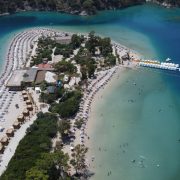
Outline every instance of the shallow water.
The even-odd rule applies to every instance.
[[[149,72],[138,71],[134,72],[129,72],[124,75],[123,82],[119,82],[113,90],[107,94],[103,101],[96,105],[97,109],[96,112],[97,116],[95,126],[93,133],[90,134],[92,147],[91,154],[97,158],[93,164],[96,174],[92,179],[108,179],[149,180],[154,179],[161,180],[176,179],[175,176],[179,177],[180,157],[179,158],[180,147],[178,142],[180,129],[179,122],[179,112],[177,111],[180,101],[176,97],[172,95],[167,83],[157,74],[154,72]],[[148,81],[144,79],[144,75],[148,76]],[[113,172],[109,178],[108,176],[108,172]],[[100,147],[102,151],[98,151]]]
[[[117,80],[117,85],[104,99],[99,105],[96,110],[97,116],[93,134],[91,139],[93,146],[92,152],[96,158],[94,165],[95,176],[91,178],[96,180],[107,179],[138,180],[176,180],[180,179],[180,144],[178,141],[180,138],[180,74],[144,69],[137,71],[129,71],[123,75],[123,84]],[[180,15],[180,9],[165,9],[157,6],[147,5],[142,5],[118,11],[104,11],[95,16],[89,17],[82,17],[64,14],[36,12],[22,13],[10,16],[0,17],[0,63],[3,64],[8,42],[14,35],[14,34],[27,28],[36,27],[53,27],[64,31],[83,32],[88,32],[93,29],[99,34],[105,36],[109,36],[114,40],[123,44],[139,52],[146,58],[156,58],[163,60],[168,57],[172,58],[174,62],[180,63],[180,53],[179,49],[180,43],[180,22],[178,18]],[[107,176],[109,171],[111,171],[111,175]],[[98,150],[101,145],[101,151]],[[136,82],[136,87],[133,83]],[[130,161],[135,160],[135,162]]]

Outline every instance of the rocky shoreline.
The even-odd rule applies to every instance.
[[[164,2],[162,3],[156,0],[146,0],[146,2],[153,3],[161,6],[167,8],[171,8],[176,7],[171,4],[166,2]]]
[[[132,4],[132,5],[130,4],[123,6],[118,7],[110,6],[105,7],[101,9],[97,9],[97,11],[92,13],[88,12],[85,10],[84,9],[74,10],[70,8],[62,9],[64,8],[55,10],[49,8],[45,8],[41,9],[29,7],[29,6],[24,9],[17,9],[16,11],[12,12],[8,12],[0,13],[0,17],[3,16],[5,16],[17,13],[26,12],[35,11],[39,12],[41,11],[54,12],[65,13],[74,15],[87,16],[95,15],[98,11],[109,10],[115,10],[127,8],[133,6],[140,5],[146,3],[151,3],[156,4],[162,6],[166,8],[170,8],[179,7],[178,3],[176,2],[175,4],[169,3],[165,2],[167,1],[161,2],[160,2],[157,0],[142,0],[142,2]]]
[[[81,3],[77,3],[76,6],[71,3],[69,4],[66,2],[62,2],[60,5],[58,0],[56,4],[53,4],[53,6],[49,6],[48,4],[45,4],[42,6],[39,1],[35,6],[31,5],[30,4],[28,1],[20,6],[22,7],[19,7],[14,1],[14,7],[12,8],[11,9],[10,4],[4,5],[3,2],[0,1],[0,6],[2,6],[2,9],[6,9],[6,11],[2,10],[0,10],[0,14],[4,15],[17,13],[27,11],[51,11],[65,13],[76,15],[86,16],[91,15],[95,15],[98,11],[109,10],[114,10],[127,8],[132,6],[144,4],[145,0],[137,0],[131,1],[131,0],[127,2],[125,1],[119,2],[101,2],[99,5],[99,2],[94,1],[86,7],[85,5]]]

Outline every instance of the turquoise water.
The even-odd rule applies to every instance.
[[[164,81],[162,77],[155,73],[150,71],[145,72],[141,71],[130,72],[128,71],[122,76],[123,82],[117,84],[114,89],[103,97],[103,100],[98,103],[96,113],[97,115],[94,132],[89,136],[91,137],[90,144],[94,144],[91,153],[96,158],[92,168],[96,173],[93,179],[105,179],[150,180],[178,180],[180,177],[179,171],[180,165],[180,158],[179,154],[180,150],[178,139],[180,134],[180,128],[179,124],[180,116],[179,112],[180,102],[178,97],[171,91],[168,83]],[[108,176],[108,172],[112,172],[111,176]],[[98,151],[100,147],[102,151]],[[133,164],[132,160],[136,160]],[[136,81],[136,87],[134,84]]]
[[[94,169],[95,175],[91,179],[100,180],[108,179],[127,180],[180,180],[180,144],[178,141],[180,138],[180,74],[148,70],[143,69],[138,71],[127,71],[123,76],[123,83],[118,82],[112,91],[108,93],[104,99],[100,102],[96,111],[97,117],[94,129],[94,133],[91,137],[91,142],[93,145],[92,152],[95,156]],[[109,36],[114,40],[123,44],[139,52],[146,58],[156,58],[163,60],[168,57],[172,58],[174,62],[180,63],[180,9],[165,9],[157,6],[149,5],[142,5],[118,11],[104,11],[95,16],[89,17],[82,17],[64,14],[36,12],[22,13],[10,16],[0,17],[0,62],[2,66],[4,60],[7,44],[14,34],[27,28],[36,27],[53,27],[64,31],[83,32],[87,32],[94,30],[99,34],[105,36]],[[108,171],[113,172],[108,177]],[[137,86],[133,85],[135,80]],[[98,150],[101,145],[101,151]],[[135,162],[130,162],[135,159]]]

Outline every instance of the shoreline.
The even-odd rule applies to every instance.
[[[30,28],[30,29],[22,31],[20,33],[13,35],[13,39],[8,40],[7,46],[7,50],[3,64],[2,70],[0,74],[0,100],[1,104],[0,111],[0,127],[4,129],[0,133],[1,138],[5,137],[7,129],[12,127],[14,122],[19,115],[25,110],[26,104],[23,99],[21,91],[17,92],[10,91],[6,86],[6,84],[11,76],[13,71],[19,69],[23,68],[28,62],[26,59],[29,54],[32,54],[31,49],[31,44],[34,44],[35,41],[37,41],[38,37],[42,35],[42,33],[47,36],[55,32],[62,34],[62,32],[45,28]],[[39,103],[38,99],[39,97],[30,89],[28,93],[30,92],[33,97],[35,103],[33,103],[33,112],[30,112],[30,119],[26,119],[25,121],[19,129],[14,129],[14,137],[8,137],[8,144],[4,148],[4,153],[0,155],[0,176],[4,171],[11,158],[5,158],[8,153],[8,157],[12,157],[13,156],[19,141],[25,136],[26,129],[28,128],[31,123],[35,120],[34,117],[37,113],[40,108],[41,103]],[[48,110],[43,108],[41,111],[45,112]],[[20,108],[15,108],[17,103]],[[11,115],[13,111],[13,116]],[[8,150],[11,149],[11,151]]]
[[[24,12],[53,12],[66,14],[85,17],[90,17],[96,15],[100,12],[108,10],[121,10],[135,6],[140,5],[146,4],[144,3],[146,2],[142,2],[140,3],[136,3],[131,5],[131,4],[126,6],[117,8],[115,7],[106,7],[103,9],[96,9],[98,10],[94,13],[89,13],[84,9],[80,10],[82,11],[74,10],[69,10],[69,11],[65,9],[57,10],[49,9],[45,9],[41,10],[36,8],[34,10],[33,8],[28,10],[27,9],[21,10],[21,9],[11,13],[12,12],[7,12],[0,14],[0,17],[16,14]]]
[[[13,39],[10,42],[9,46],[8,53],[4,62],[4,67],[1,73],[0,80],[1,80],[2,96],[6,95],[8,97],[10,93],[5,85],[12,74],[12,71],[26,66],[28,62],[26,59],[28,54],[32,54],[30,47],[31,43],[35,42],[39,36],[44,35],[49,35],[52,33],[61,33],[59,34],[65,33],[55,29],[43,28],[31,28],[15,35]],[[110,84],[116,76],[113,74],[118,74],[116,71],[120,69],[126,68],[126,65],[119,65],[104,71],[100,71],[95,82],[92,80],[90,80],[91,87],[93,91],[91,92],[89,97],[88,91],[84,92],[84,99],[87,95],[87,102],[84,101],[84,104],[81,104],[82,110],[81,114],[83,118],[85,123],[90,123],[89,117],[91,115],[88,109],[91,108],[91,103],[95,102],[97,96],[96,93],[102,93],[105,85]],[[1,159],[0,174],[2,174],[9,162],[15,151],[19,141],[25,136],[25,131],[33,121],[32,119],[24,123],[20,129],[20,130],[15,131],[15,134],[13,138],[11,138],[9,143],[5,150],[3,155],[1,155]],[[77,130],[75,133],[75,144],[86,144],[87,142],[86,137],[81,134],[81,130]],[[123,49],[125,52],[130,51],[134,53],[134,51],[118,43],[112,42],[114,48],[119,49],[118,53],[124,54]],[[90,129],[88,125],[83,125],[83,134],[86,133],[86,129]],[[69,146],[65,145],[66,146],[64,150],[71,154]],[[15,94],[12,94],[12,99],[18,95],[22,95],[19,93]],[[19,109],[23,110],[24,105],[20,101],[21,108]],[[79,114],[71,121],[75,121]],[[25,128],[23,131],[24,133],[19,133],[22,132],[23,126]],[[36,99],[39,106],[40,107],[39,101]],[[14,109],[16,107],[12,107],[10,110]],[[5,158],[8,153],[8,159]],[[2,122],[6,123],[6,119]],[[17,141],[17,133],[19,136]],[[79,133],[81,138],[79,140]],[[10,151],[11,148],[14,151]],[[128,62],[128,67],[130,67]],[[10,102],[10,107],[12,106]],[[46,109],[45,113],[48,110]],[[10,115],[11,111],[9,114]],[[37,111],[35,114],[36,115]]]
[[[89,118],[86,128],[86,131],[85,131],[88,136],[88,137],[85,141],[85,146],[88,147],[89,150],[86,157],[86,161],[88,162],[88,170],[89,170],[94,173],[93,170],[94,170],[93,165],[96,156],[93,151],[93,146],[92,148],[93,143],[91,140],[91,135],[94,134],[94,129],[96,128],[96,124],[100,122],[96,122],[97,112],[97,108],[101,106],[102,101],[106,101],[106,95],[108,96],[112,91],[112,90],[116,88],[117,84],[119,85],[123,81],[123,77],[122,76],[127,70],[128,69],[136,69],[136,65],[135,63],[131,63],[133,64],[122,66],[118,66],[117,72],[113,75],[112,79],[99,91],[97,93],[94,97],[93,101],[92,102]],[[118,80],[118,84],[117,82]],[[102,121],[101,122],[102,124]]]
[[[99,12],[114,10],[114,11],[126,9],[131,7],[138,6],[145,4],[152,4],[160,6],[166,8],[171,8],[169,9],[176,8],[180,8],[176,5],[172,5],[171,3],[162,2],[162,3],[155,0],[145,0],[147,1],[137,4],[139,3],[131,5],[129,5],[124,7],[114,8],[116,7],[112,8],[110,7],[106,9],[96,10],[98,11],[94,14],[89,14],[84,10],[80,11],[82,12],[71,11],[67,11],[62,9],[63,10],[46,10],[48,9],[41,10],[37,9],[23,10],[18,10],[12,13],[8,12],[7,12],[0,14],[0,17],[8,16],[20,13],[27,12],[52,12],[66,14],[85,17],[90,17],[98,14]]]

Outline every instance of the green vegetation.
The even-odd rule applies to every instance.
[[[67,174],[69,157],[61,151],[61,141],[58,142],[58,146],[54,148],[55,152],[50,153],[52,144],[51,140],[60,132],[62,142],[66,142],[73,136],[70,133],[71,123],[68,118],[74,117],[78,111],[82,96],[81,87],[77,85],[70,89],[64,89],[63,85],[68,83],[63,81],[61,76],[68,75],[69,78],[77,75],[77,67],[71,62],[73,61],[79,65],[82,75],[81,80],[81,84],[85,84],[87,79],[93,77],[97,66],[101,65],[101,61],[103,61],[103,67],[108,68],[116,65],[116,56],[113,55],[111,41],[109,38],[101,38],[100,36],[96,36],[94,32],[90,32],[89,37],[85,40],[84,36],[73,35],[72,38],[71,43],[67,45],[62,45],[49,38],[40,38],[38,42],[38,52],[36,57],[34,63],[40,63],[44,57],[49,61],[53,48],[59,49],[57,53],[62,54],[65,58],[54,65],[55,72],[58,76],[58,84],[49,84],[45,81],[40,84],[41,91],[40,100],[43,102],[50,104],[49,111],[55,114],[45,113],[47,114],[39,113],[37,119],[31,127],[27,130],[27,134],[21,141],[15,153],[1,179],[4,180],[8,179],[29,180],[48,180],[69,179]],[[85,159],[85,155],[87,151],[86,147],[79,145],[77,145],[74,149],[72,156],[73,158],[70,162],[76,171],[77,177],[85,175],[83,173],[86,168]],[[79,48],[78,53],[73,57],[67,60],[67,55],[64,54],[64,51],[69,51],[70,47],[72,52],[73,50]],[[76,128],[81,128],[84,119],[80,119],[75,122]],[[57,116],[60,116],[61,120],[59,122]],[[88,7],[88,2],[85,6]]]
[[[111,39],[109,38],[103,38],[101,39],[100,40],[99,44],[100,48],[99,46],[100,51],[103,56],[108,56],[111,52],[112,54],[112,50]]]
[[[77,69],[76,68],[72,63],[68,61],[63,60],[61,61],[57,63],[56,63],[54,67],[56,72],[58,73],[56,74],[65,73],[71,74],[76,73]]]
[[[3,175],[1,176],[1,180],[12,179],[24,180],[26,176],[26,171],[30,170],[31,168],[35,166],[37,160],[41,158],[42,153],[47,153],[50,151],[51,147],[51,140],[56,134],[58,129],[57,122],[57,117],[54,115],[46,113],[47,114],[40,113],[38,116],[37,120],[27,129],[27,133],[25,137],[21,140],[17,148],[13,157],[9,163],[7,169]]]
[[[79,36],[75,34],[73,34],[71,40],[72,41],[68,44],[63,44],[56,42],[57,41],[49,37],[43,37],[39,38],[38,43],[38,47],[36,51],[37,51],[36,56],[33,57],[31,62],[31,66],[32,66],[45,62],[50,61],[52,60],[52,56],[53,50],[54,48],[54,55],[62,55],[64,59],[69,58],[72,54],[73,56],[73,50],[79,48],[84,40],[84,36]]]
[[[74,49],[79,48],[84,41],[84,36],[78,36],[77,34],[73,34],[71,40],[71,44]]]
[[[73,46],[70,44],[62,44],[56,43],[56,48],[54,54],[57,55],[63,55],[64,58],[69,58],[71,54],[72,56],[73,52]]]
[[[43,62],[44,61],[51,61],[52,59],[52,57],[51,56],[53,51],[51,50],[55,47],[55,43],[52,39],[43,37],[41,38],[39,38],[38,43],[37,54],[36,56],[32,58],[31,66],[39,64]]]
[[[77,145],[76,147],[75,145],[74,152],[72,154],[73,159],[70,162],[73,166],[76,172],[76,174],[81,174],[84,169],[86,168],[85,157],[86,154],[88,150],[88,148],[82,145]]]
[[[66,173],[69,168],[68,164],[69,156],[61,151],[58,151],[54,153],[42,153],[40,159],[38,159],[33,167],[27,171],[26,172],[26,180],[36,180],[34,179],[41,180],[55,180],[64,179],[68,179],[68,177]],[[64,172],[62,177],[61,173]]]
[[[0,13],[4,13],[8,12],[13,13],[20,10],[30,10],[28,9],[37,10],[46,10],[61,11],[75,14],[79,14],[80,12],[84,11],[88,14],[94,14],[98,10],[110,9],[127,7],[130,6],[143,3],[146,0],[69,0],[71,1],[63,0],[15,0],[0,0]]]
[[[99,10],[112,9],[116,9],[123,8],[135,5],[142,4],[146,2],[146,0],[73,0],[69,1],[65,0],[45,0],[47,1],[41,0],[0,0],[0,13],[13,13],[22,10],[36,10],[43,11],[41,10],[50,11],[58,11],[70,13],[75,14],[79,14],[84,11],[87,14],[92,15],[90,14],[94,14]],[[157,1],[152,0],[152,2],[167,3],[172,5],[173,6],[180,6],[180,0],[155,0]]]
[[[99,62],[98,59],[99,58],[105,59],[104,62],[104,67],[110,67],[116,65],[116,57],[112,54],[112,50],[111,39],[109,38],[102,38],[99,36],[95,35],[95,31],[94,33],[93,31],[89,33],[89,35],[88,39],[85,43],[85,47],[80,47],[80,49],[77,54],[74,58],[77,64],[80,64],[81,66],[82,80],[85,80],[94,76],[95,71]]]
[[[75,115],[79,109],[79,105],[82,95],[80,91],[76,90],[71,92],[66,92],[59,102],[60,103],[55,103],[50,107],[50,111],[54,113],[58,113],[59,114],[61,118],[69,118]]]
[[[53,103],[58,99],[62,97],[65,91],[64,89],[60,87],[56,87],[55,93],[51,94],[47,93],[46,90],[42,92],[41,93],[40,97],[40,101],[48,104],[52,104]]]
[[[87,42],[86,40],[86,45],[85,46],[89,51],[91,54],[95,55],[96,47],[99,46],[100,40],[101,38],[99,36],[95,36],[95,32],[93,31],[92,30],[89,34],[89,38]]]
[[[66,120],[61,120],[59,123],[59,128],[58,129],[61,135],[62,141],[64,137],[68,136],[71,126],[71,125],[70,121]]]
[[[79,129],[80,129],[84,122],[84,120],[82,119],[77,120],[75,122],[75,126]]]
[[[95,32],[93,31],[89,33],[89,38],[87,42],[86,41],[86,46],[85,46],[89,51],[91,54],[95,55],[95,53],[97,49],[98,47],[100,51],[102,56],[106,56],[110,53],[112,53],[112,49],[111,40],[110,38],[102,38],[99,36],[95,36]]]
[[[109,54],[105,59],[104,63],[105,61],[105,65],[106,64],[110,67],[117,65],[116,64],[116,58],[113,54]]]

